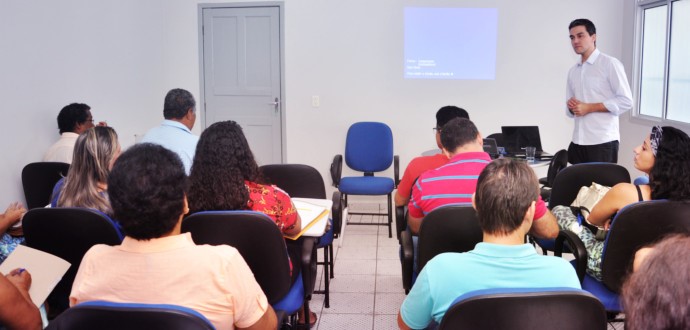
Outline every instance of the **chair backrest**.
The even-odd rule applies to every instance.
[[[436,209],[426,215],[423,220],[420,229],[418,245],[418,249],[417,268],[420,273],[427,262],[437,255],[446,252],[466,252],[474,249],[475,245],[482,241],[483,236],[481,228],[475,211],[471,205],[448,205]]]
[[[323,178],[316,168],[303,164],[272,164],[270,165],[264,165],[260,167],[263,175],[273,184],[284,190],[292,197],[323,199],[327,199],[327,195]],[[340,235],[342,220],[340,211],[344,208],[341,204],[345,203],[338,198],[334,202],[340,205],[334,205],[331,216],[333,221],[333,225],[334,235]]]
[[[538,329],[553,329],[570,330],[589,329],[594,330],[607,328],[606,313],[604,307],[598,299],[586,291],[569,288],[534,288],[530,289],[494,289],[473,291],[458,297],[447,311],[437,329],[441,330],[460,329],[492,330],[509,329],[525,330]]]
[[[95,244],[119,245],[123,238],[116,223],[100,211],[86,208],[38,208],[28,211],[23,217],[23,229],[27,246],[55,255],[69,262],[71,266],[48,298],[51,308],[63,309],[68,307],[68,300],[72,285],[83,256]]]
[[[308,165],[300,164],[272,164],[270,165],[264,165],[260,167],[262,174],[273,184],[284,190],[292,197],[327,199],[324,181],[320,173],[314,168]]]
[[[605,245],[602,257],[602,281],[611,290],[619,293],[623,283],[630,271],[635,252],[640,248],[658,241],[671,234],[678,233],[690,234],[690,201],[674,201],[658,200],[640,202],[629,205],[619,211],[613,221]]]
[[[556,176],[560,171],[567,167],[568,161],[568,155],[567,150],[563,149],[555,153],[550,163],[547,174],[547,182],[546,187],[552,187]]]
[[[490,138],[495,139],[498,147],[504,147],[505,149],[505,145],[502,133],[494,133],[489,135],[485,138]]]
[[[347,166],[357,171],[368,173],[379,172],[383,171],[389,168],[393,161],[393,138],[391,129],[386,124],[378,122],[359,122],[352,125],[348,130],[346,141],[345,160]]]
[[[67,310],[49,323],[47,330],[72,330],[85,329],[118,330],[122,329],[135,330],[161,329],[172,330],[211,330],[215,329],[208,319],[201,314],[189,308],[175,305],[159,304],[119,303],[101,301],[91,301],[82,303]]]
[[[205,211],[192,214],[183,220],[182,227],[182,232],[190,232],[195,244],[223,245],[229,245],[237,249],[247,263],[271,305],[279,301],[289,292],[291,284],[290,266],[284,238],[275,223],[266,214],[250,211]],[[299,271],[299,268],[292,271]]]
[[[570,205],[576,197],[579,190],[582,186],[589,186],[594,182],[606,186],[611,186],[623,182],[630,182],[630,176],[628,170],[618,164],[606,163],[583,163],[569,166],[560,171],[556,176],[553,183],[549,204],[550,209],[558,205]]]
[[[53,188],[59,179],[66,176],[70,166],[70,164],[58,162],[38,162],[27,164],[22,171],[22,183],[28,210],[39,207],[44,207],[49,204]]]

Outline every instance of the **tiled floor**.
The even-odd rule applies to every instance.
[[[402,284],[398,242],[395,236],[389,239],[387,226],[364,225],[354,225],[353,222],[373,222],[379,220],[384,223],[384,217],[350,215],[343,236],[334,242],[335,268],[335,276],[330,283],[330,308],[324,308],[324,294],[314,294],[309,306],[318,316],[317,325],[312,329],[323,330],[351,329],[366,330],[376,330],[397,329],[397,314],[400,306],[405,297]],[[351,204],[349,208],[361,211],[377,211],[376,208],[384,208],[376,204]],[[318,288],[323,289],[322,267],[318,267],[319,276],[316,284]],[[615,326],[609,325],[609,329],[623,329],[623,324]],[[319,260],[323,259],[323,251],[319,251]]]

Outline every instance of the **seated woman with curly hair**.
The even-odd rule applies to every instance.
[[[288,194],[276,186],[264,184],[260,171],[240,126],[234,121],[216,122],[207,128],[202,134],[198,143],[189,179],[190,185],[188,195],[190,211],[194,212],[214,210],[251,210],[265,213],[272,219],[285,235],[293,235],[301,232],[301,223],[300,218]]]
[[[78,137],[74,148],[73,161],[67,176],[59,181],[54,188],[51,203],[51,207],[80,207],[96,209],[110,216],[112,211],[107,194],[107,179],[114,163],[121,151],[116,132],[113,128],[99,126],[88,129]]]
[[[670,200],[690,200],[690,139],[687,134],[673,127],[668,126],[662,127],[656,125],[642,144],[634,149],[634,164],[635,168],[649,175],[649,185],[636,185],[629,183],[619,183],[610,189],[591,211],[587,221],[596,226],[608,228],[611,221],[619,210],[630,204],[640,201],[665,199]],[[560,230],[570,230],[577,233],[588,251],[587,273],[601,281],[601,260],[604,242],[596,239],[595,234],[588,228],[584,226],[580,227],[577,217],[568,206],[556,206],[551,211],[557,218]],[[653,219],[649,219],[652,226]]]
[[[188,198],[190,213],[202,211],[223,210],[251,210],[264,213],[270,217],[281,230],[284,235],[295,235],[301,231],[301,219],[288,194],[276,186],[265,183],[240,125],[233,121],[216,122],[204,130],[198,142],[189,178]],[[288,252],[290,256],[292,270],[299,266],[301,251],[289,245]],[[310,324],[314,323],[317,315],[310,313]],[[298,271],[292,271],[292,283],[296,280]]]

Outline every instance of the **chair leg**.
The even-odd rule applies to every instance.
[[[330,261],[330,278],[334,278],[334,255],[332,243],[329,247]]]
[[[332,247],[328,245],[324,247],[324,262],[323,266],[324,276],[324,296],[325,294],[324,301],[324,305],[326,308],[330,308],[329,295],[329,284],[330,280],[329,269],[329,264],[330,262],[332,266],[332,260],[329,260],[328,257],[329,256],[328,251],[329,248],[333,248]]]
[[[392,193],[389,193],[387,197],[388,201],[388,224],[389,238],[392,238]]]

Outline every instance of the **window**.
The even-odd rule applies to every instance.
[[[690,60],[690,0],[657,0],[655,1],[639,1],[638,12],[639,39],[638,68],[639,83],[637,87],[638,103],[637,112],[640,117],[654,118],[669,121],[690,123]]]

